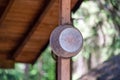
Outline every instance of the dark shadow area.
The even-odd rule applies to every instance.
[[[72,12],[75,13],[79,8],[83,1],[84,0],[78,0],[76,5],[72,8]]]
[[[106,61],[102,64],[98,66],[94,69],[92,70],[88,73],[81,77],[80,80],[120,80],[120,55],[116,55],[118,56],[115,56]]]

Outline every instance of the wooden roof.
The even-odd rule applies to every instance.
[[[35,62],[38,57],[45,48],[49,41],[49,38],[50,34],[54,28],[58,25],[59,11],[59,0],[0,0],[0,62],[3,62],[3,65],[6,61],[8,65],[9,64],[13,64],[14,62],[33,63]],[[78,2],[81,0],[72,0],[72,5],[71,9],[75,10],[76,6],[78,6]],[[1,63],[0,65],[2,66]],[[4,68],[4,65],[3,66]]]

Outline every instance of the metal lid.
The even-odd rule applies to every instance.
[[[61,25],[59,26],[55,29],[54,30],[51,34],[50,39],[50,45],[53,51],[57,56],[67,58],[67,57],[71,57],[77,55],[80,51],[83,45],[83,38],[81,32],[77,29],[72,27],[74,26],[71,25]]]

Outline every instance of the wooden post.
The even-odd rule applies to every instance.
[[[70,60],[71,61],[69,58],[67,59],[59,57],[58,56],[57,63],[57,80],[71,80],[71,70],[70,72],[71,67],[70,62],[71,64]],[[69,24],[71,23],[70,18],[71,13],[70,15],[71,9],[71,0],[59,0],[59,14],[60,18],[59,19],[59,23],[60,25]]]
[[[82,34],[78,31],[80,30],[78,30],[71,25],[70,26],[71,22],[71,0],[59,0],[59,26],[55,28],[51,34],[50,39],[50,45],[52,50],[54,54],[58,56],[57,61],[57,80],[71,80],[72,76],[71,78],[71,57],[72,57],[78,54],[82,47],[83,43],[83,39]]]
[[[57,63],[57,80],[71,80],[71,67],[70,62],[71,64],[71,59],[66,59],[59,57],[58,56]]]

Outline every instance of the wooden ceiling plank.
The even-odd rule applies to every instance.
[[[9,56],[5,53],[7,52],[7,50],[5,50],[6,52],[4,53],[5,52],[1,53],[0,54],[0,68],[5,69],[13,69],[15,65],[15,64],[14,60],[10,60],[6,58]],[[2,14],[1,18],[0,19],[0,25],[1,25],[3,21],[4,21],[6,17],[9,12],[9,11],[11,8],[14,2],[14,0],[9,0],[9,1],[3,13]],[[3,49],[3,46],[2,47]],[[4,47],[4,49],[5,49],[5,48]]]
[[[59,12],[58,7],[60,7],[58,6],[60,4],[58,3],[59,2],[59,0],[53,0],[54,1],[54,3],[52,3],[51,9],[48,8],[47,10],[48,10],[47,12],[50,12],[46,14],[42,21],[41,24],[38,25],[40,27],[39,29],[41,30],[39,30],[40,32],[47,32],[48,35],[49,35],[49,36],[46,35],[46,36],[43,37],[42,33],[41,34],[39,34],[39,37],[41,35],[42,37],[41,39],[44,38],[44,42],[46,41],[46,43],[44,43],[44,45],[42,45],[42,48],[40,48],[40,50],[38,51],[37,56],[36,55],[34,61],[31,63],[34,64],[36,60],[37,61],[38,58],[44,50],[45,50],[49,43],[49,37],[52,29],[53,30],[56,27],[56,25],[58,25],[58,23],[59,21],[58,20],[59,15],[58,12]],[[54,12],[56,13],[56,15],[54,15],[54,18],[57,18],[55,19],[55,22],[54,19],[52,19],[53,18],[53,16],[50,15],[51,12],[53,12],[53,10],[54,10]],[[50,25],[50,23],[49,24],[45,24],[46,23],[49,22],[49,21],[53,23],[54,22],[54,24],[52,24],[52,26]],[[50,17],[51,18],[50,20],[48,19]],[[46,30],[45,30],[45,27],[46,27]],[[57,11],[57,12],[55,12],[55,11]],[[43,26],[43,24],[45,25]],[[56,9],[56,10],[53,9]],[[56,15],[58,15],[56,16]],[[46,22],[44,23],[44,22]],[[52,20],[51,19],[52,19]],[[51,27],[50,27],[51,26]],[[43,29],[44,28],[44,29]],[[42,29],[42,30],[41,29]],[[43,31],[44,30],[44,31]],[[37,31],[36,31],[37,32]],[[45,35],[45,34],[44,35]]]
[[[48,0],[44,0],[44,4],[45,3],[42,7],[42,9],[36,17],[36,18],[31,26],[32,26],[32,29],[30,26],[30,30],[28,30],[28,32],[24,37],[20,44],[18,44],[13,54],[13,58],[16,60],[18,56],[19,56],[21,51],[26,44],[28,42],[32,35],[34,33],[41,22],[41,21],[44,17],[47,12],[48,12],[50,7],[51,7],[54,2],[54,0]],[[47,1],[47,3],[45,2]]]
[[[9,2],[7,6],[0,19],[0,25],[2,23],[9,12],[9,11],[11,7],[15,1],[16,0],[9,0]]]

